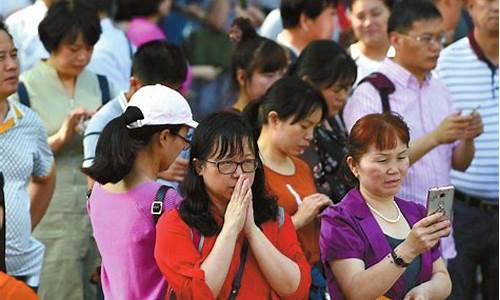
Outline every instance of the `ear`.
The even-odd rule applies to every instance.
[[[161,145],[168,146],[169,142],[170,144],[170,138],[171,140],[172,136],[169,129],[164,129],[159,132],[159,140]]]
[[[389,40],[391,45],[395,48],[395,49],[397,53],[397,50],[401,48],[402,44],[402,38],[398,32],[391,32],[389,35]]]
[[[243,87],[245,84],[247,79],[246,72],[242,69],[238,69],[236,72],[236,78],[238,83],[240,87]]]
[[[275,128],[278,124],[280,120],[279,121],[279,117],[277,113],[278,112],[272,111],[268,113],[267,118],[267,124],[271,127]]]
[[[303,81],[310,83],[312,83],[308,75],[303,75],[302,78]]]
[[[136,77],[132,76],[131,76],[129,80],[130,84],[129,92],[131,95],[137,91],[141,86],[142,85],[138,79]]]
[[[199,160],[195,158],[193,160],[195,170],[198,175],[201,176],[203,172],[203,163]]]
[[[358,169],[357,164],[352,156],[348,156],[346,159],[346,162],[353,175],[357,178],[358,178]]]
[[[311,20],[304,14],[306,13],[301,13],[299,20],[299,24],[300,28],[306,32],[308,32],[310,28],[310,26],[309,24]]]

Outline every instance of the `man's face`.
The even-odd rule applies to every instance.
[[[442,50],[444,39],[444,33],[443,22],[441,18],[436,18],[432,19],[415,21],[410,29],[406,33],[395,32],[391,33],[391,41],[396,49],[397,57],[408,67],[415,70],[428,72],[435,68],[441,50]]]
[[[498,37],[499,29],[499,0],[469,0],[468,5],[468,9],[471,16],[473,20],[475,28],[480,31],[486,33],[492,34]]]

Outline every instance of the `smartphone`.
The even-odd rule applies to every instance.
[[[451,222],[452,216],[452,210],[453,206],[454,194],[455,189],[454,186],[445,186],[443,187],[438,187],[432,188],[428,190],[427,199],[427,216],[437,213],[442,212]]]

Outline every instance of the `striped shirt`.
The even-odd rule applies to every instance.
[[[469,168],[464,172],[452,171],[451,176],[453,185],[462,192],[498,203],[499,191],[499,175],[498,171],[499,165],[499,107],[498,96],[499,86],[498,67],[482,58],[484,56],[471,35],[460,40],[451,45],[442,52],[436,69],[436,73],[449,89],[452,95],[453,106],[468,113],[480,105],[479,111],[484,125],[484,133],[475,139],[475,155]]]
[[[392,81],[396,88],[394,93],[389,96],[391,110],[401,115],[410,129],[410,140],[415,141],[436,128],[448,116],[453,113],[450,94],[444,85],[430,74],[420,85],[417,80],[411,73],[390,59],[386,59],[378,71],[384,74]],[[439,145],[413,164],[410,168],[398,196],[402,199],[413,201],[426,207],[426,198],[428,189],[432,187],[450,185],[450,174],[454,144]],[[382,112],[382,104],[378,91],[369,83],[363,83],[354,90],[353,94],[347,102],[343,112],[346,127],[349,132],[357,120],[368,114]],[[444,259],[453,258],[456,254],[453,241],[451,237],[442,240],[442,247]]]

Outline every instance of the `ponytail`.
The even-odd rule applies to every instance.
[[[251,126],[253,131],[253,135],[257,141],[259,138],[263,123],[265,122],[261,107],[264,100],[264,96],[256,100],[250,102],[245,108],[242,113],[243,116],[246,120]]]
[[[122,115],[114,119],[105,127],[100,136],[97,144],[94,164],[90,167],[82,169],[83,173],[101,184],[111,183],[115,183],[121,180],[131,171],[137,155],[138,150],[144,145],[144,141],[139,140],[132,138],[127,125],[144,118],[139,108],[131,106]]]

